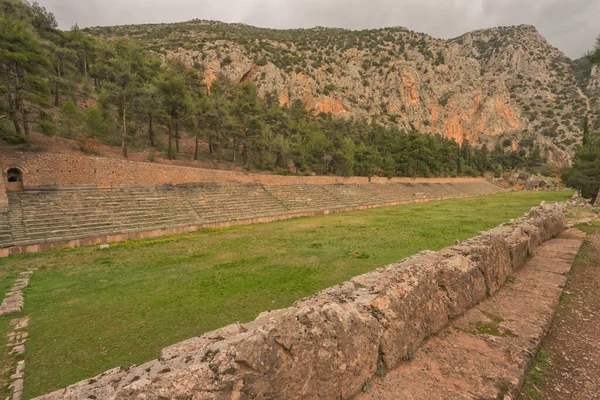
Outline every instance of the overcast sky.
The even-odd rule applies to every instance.
[[[276,28],[310,28],[316,26],[338,27],[354,29],[377,28],[392,26],[403,26],[441,38],[451,38],[472,30],[502,25],[533,24],[555,46],[572,58],[578,58],[593,46],[595,38],[600,34],[600,0],[242,0],[36,0],[55,14],[62,29],[68,29],[76,22],[81,27],[93,26],[186,21],[194,18],[218,20],[225,22],[241,22],[257,26]]]

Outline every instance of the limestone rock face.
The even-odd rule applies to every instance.
[[[590,72],[589,79],[587,86],[588,89],[594,91],[600,91],[600,67],[598,66],[593,66]]]
[[[494,146],[498,143],[507,149],[532,151],[536,145],[548,161],[557,164],[568,164],[574,148],[581,139],[583,114],[595,115],[596,101],[590,101],[600,87],[600,73],[583,62],[572,61],[546,41],[533,26],[502,27],[471,32],[452,40],[441,40],[400,27],[363,31],[320,28],[305,30],[275,30],[209,21],[196,20],[179,24],[145,25],[90,29],[91,34],[107,36],[122,34],[140,39],[146,47],[160,54],[165,59],[179,59],[187,65],[201,67],[209,87],[220,73],[236,82],[254,81],[263,96],[275,95],[283,106],[299,101],[308,109],[341,117],[376,119],[379,123],[450,137],[458,141]]]

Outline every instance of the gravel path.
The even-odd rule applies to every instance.
[[[572,400],[600,399],[600,234],[590,234],[571,273],[561,303],[549,332],[528,378],[528,382],[521,395],[521,399]]]

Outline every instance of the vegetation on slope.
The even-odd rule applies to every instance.
[[[541,201],[565,200],[572,195],[567,192],[521,192],[376,209],[217,230],[207,230],[187,235],[120,243],[106,251],[84,248],[0,259],[0,286],[8,286],[19,271],[38,266],[25,293],[24,315],[30,316],[26,358],[25,399],[90,377],[118,365],[138,364],[157,357],[163,347],[237,321],[249,321],[262,311],[286,307],[298,299],[366,272],[426,249],[437,250],[519,216]],[[4,316],[0,321],[0,330],[6,326]]]
[[[578,190],[583,197],[589,199],[591,204],[594,205],[598,197],[600,190],[600,133],[590,131],[588,118],[586,117],[584,123],[582,145],[577,148],[573,161],[572,167],[564,170],[562,174],[563,181],[569,186]],[[600,65],[600,36],[596,43],[594,51],[590,52],[587,57],[590,63],[596,66]]]
[[[0,54],[2,97],[0,101],[0,136],[10,143],[28,142],[30,130],[76,139],[82,150],[93,153],[99,143],[120,146],[125,157],[129,147],[154,149],[170,158],[179,157],[181,140],[192,138],[195,144],[194,158],[202,157],[233,162],[248,168],[281,172],[373,176],[440,176],[479,175],[487,171],[497,172],[535,167],[542,162],[544,150],[534,140],[522,139],[516,147],[511,139],[474,147],[467,137],[455,138],[440,131],[423,136],[416,128],[427,129],[428,122],[405,125],[413,106],[390,113],[395,93],[389,93],[390,107],[379,107],[383,114],[356,114],[344,119],[333,118],[333,113],[318,112],[299,99],[282,105],[281,94],[266,90],[269,65],[304,65],[287,51],[302,52],[308,74],[311,69],[327,74],[341,51],[356,49],[372,54],[363,64],[365,82],[392,65],[391,57],[400,57],[402,45],[441,68],[450,62],[443,51],[432,52],[433,43],[443,42],[401,29],[356,32],[326,29],[279,31],[198,21],[186,24],[160,25],[154,30],[142,27],[101,28],[90,30],[100,37],[91,36],[76,27],[68,31],[59,31],[54,16],[42,7],[19,0],[4,0],[0,8],[0,45],[4,51]],[[162,43],[173,36],[192,44],[192,37],[204,43],[206,57],[217,57],[220,71],[213,71],[209,59],[166,56],[151,45],[155,39]],[[236,76],[236,51],[229,43],[233,40],[254,55],[251,68]],[[322,84],[322,96],[345,92],[340,85]],[[454,93],[439,96],[440,102],[454,104]],[[373,99],[364,98],[363,104],[373,103]],[[398,48],[390,51],[391,42]],[[131,40],[139,36],[144,42]]]
[[[89,33],[107,38],[131,37],[166,60],[179,60],[187,65],[202,65],[211,77],[221,73],[233,80],[253,80],[262,96],[272,92],[285,105],[299,99],[307,107],[345,117],[369,117],[385,125],[410,130],[416,127],[427,134],[441,134],[461,142],[487,143],[490,148],[499,143],[505,148],[534,151],[536,147],[552,162],[564,161],[581,138],[581,123],[584,114],[591,113],[592,126],[600,127],[595,114],[595,94],[580,89],[590,74],[553,47],[532,26],[502,27],[472,32],[447,42],[400,27],[355,31],[325,28],[286,30],[263,29],[240,24],[226,24],[213,21],[194,20],[176,24],[156,24],[90,28]]]

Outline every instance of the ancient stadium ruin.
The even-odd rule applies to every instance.
[[[565,227],[565,203],[538,206],[522,217],[437,252],[427,251],[354,278],[296,302],[292,307],[261,313],[254,321],[230,325],[165,348],[159,358],[140,366],[120,367],[39,398],[46,400],[92,398],[101,399],[149,399],[172,398],[223,399],[351,398],[370,389],[371,382],[407,360],[412,360],[418,349],[440,330],[499,291],[544,242],[562,233]],[[3,178],[0,188],[0,255],[5,256],[62,248],[102,244],[196,231],[205,228],[249,224],[354,210],[502,193],[507,190],[485,179],[408,179],[304,177],[244,174],[96,158],[28,153],[12,153],[0,158]],[[24,291],[37,270],[31,266],[20,274],[6,303],[11,313],[20,313],[27,301]],[[9,334],[15,354],[24,355],[30,316],[18,315]],[[15,395],[22,396],[26,367],[22,359],[16,364],[12,384]],[[517,394],[522,381],[514,381],[504,391]],[[525,357],[519,371],[531,358]]]
[[[248,174],[125,161],[105,158],[13,152],[0,154],[0,167],[4,172],[0,190],[0,257],[67,247],[91,245],[190,232],[205,228],[224,227],[369,208],[453,198],[470,197],[503,192],[502,188],[482,178],[441,178],[437,179],[306,177]]]

